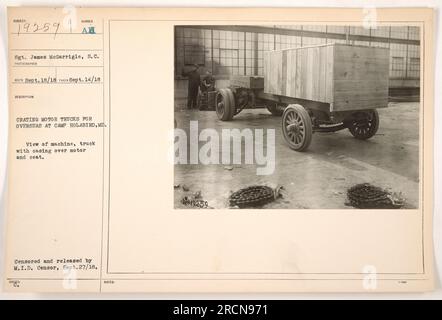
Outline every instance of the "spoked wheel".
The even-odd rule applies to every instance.
[[[271,114],[275,116],[281,116],[283,113],[286,106],[281,104],[273,103],[275,104],[267,105],[266,107]]]
[[[365,140],[370,138],[375,135],[378,130],[379,126],[379,116],[377,110],[368,110],[370,111],[360,112],[353,114],[353,118],[349,120],[346,124],[350,132],[356,139]]]
[[[227,121],[232,120],[233,117],[235,112],[235,103],[233,94],[230,89],[226,88],[227,89],[220,89],[217,94],[216,97],[216,112],[219,119],[223,121]]]
[[[297,104],[293,104],[288,106],[284,111],[282,119],[282,124],[283,134],[285,139],[291,148],[297,151],[303,151],[307,149],[311,142],[313,132],[311,119],[308,113],[305,108]]]

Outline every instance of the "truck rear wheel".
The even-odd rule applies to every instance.
[[[306,110],[303,106],[296,104],[291,104],[285,109],[282,118],[282,127],[284,138],[291,148],[297,151],[303,151],[307,149],[311,142],[313,133],[312,126],[311,118]]]
[[[358,112],[352,115],[352,119],[346,122],[346,124],[350,132],[356,139],[365,140],[370,138],[374,136],[378,130],[379,126],[379,116],[377,110],[374,109],[372,110],[362,112]]]
[[[233,94],[231,90],[227,88],[223,89],[219,89],[217,94],[216,97],[216,112],[219,119],[223,121],[228,121],[232,120],[233,117],[235,112],[235,102]]]

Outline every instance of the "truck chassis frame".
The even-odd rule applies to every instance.
[[[223,121],[230,121],[245,108],[256,108],[260,106],[266,106],[269,111],[274,115],[282,116],[282,121],[281,126],[284,138],[290,147],[297,151],[305,151],[311,143],[313,132],[335,132],[347,128],[356,139],[365,140],[374,136],[379,128],[379,116],[376,109],[340,111],[333,111],[333,104],[267,93],[261,88],[250,88],[233,85],[227,88],[219,89],[215,101],[215,108],[218,118]]]

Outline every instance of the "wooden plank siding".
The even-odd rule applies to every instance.
[[[334,89],[333,110],[338,111],[358,109],[375,108],[386,107],[388,103],[389,62],[390,58],[389,49],[383,48],[355,46],[341,45],[335,45],[334,50],[335,54],[334,67]]]
[[[272,94],[328,103],[332,106],[330,111],[340,111],[386,107],[388,102],[389,49],[338,44],[323,45],[264,52],[264,92]]]

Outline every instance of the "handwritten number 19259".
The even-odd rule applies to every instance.
[[[22,23],[18,24],[18,30],[17,34],[18,36],[23,33],[42,33],[53,34],[55,38],[58,33],[60,25],[60,23],[58,22],[50,23],[48,22],[40,24],[38,23],[27,23],[27,22],[22,24]]]

